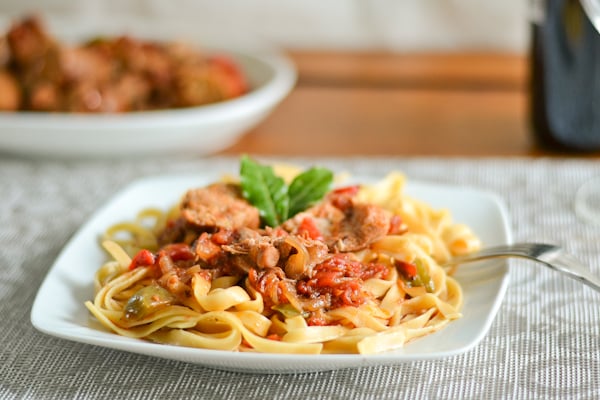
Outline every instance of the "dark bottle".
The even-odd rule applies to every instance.
[[[533,3],[538,6],[532,32],[530,82],[531,86],[531,119],[536,140],[542,147],[576,151],[592,151],[600,149],[600,36],[581,6],[578,0],[538,0]]]

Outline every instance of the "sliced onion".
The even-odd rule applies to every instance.
[[[301,303],[297,296],[297,294],[294,285],[289,281],[284,281],[282,286],[282,290],[283,294],[288,301],[291,306],[299,313],[303,313],[303,308]]]
[[[297,250],[297,253],[290,255],[285,265],[285,271],[287,276],[293,279],[297,279],[303,276],[309,270],[310,257],[308,251],[298,238],[292,235],[289,235],[285,238],[285,242]]]

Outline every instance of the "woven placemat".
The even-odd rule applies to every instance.
[[[231,158],[137,161],[36,161],[5,157],[0,163],[0,399],[113,398],[141,399],[154,398],[336,399],[459,398],[600,398],[600,295],[545,268],[512,260],[510,285],[500,310],[489,332],[480,344],[465,354],[439,360],[416,362],[405,364],[287,375],[259,375],[215,370],[192,364],[155,358],[67,341],[40,333],[30,324],[30,311],[38,288],[60,250],[92,212],[121,188],[138,178],[157,174],[217,170],[236,172],[239,160]],[[374,174],[389,170],[402,170],[410,179],[473,187],[497,193],[507,204],[515,241],[545,241],[564,245],[600,276],[600,228],[580,221],[573,211],[574,193],[583,182],[600,175],[600,162],[575,159],[514,159],[350,158],[346,159],[298,159],[290,161],[302,164],[320,163],[339,171]]]

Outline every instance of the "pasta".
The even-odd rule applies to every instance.
[[[104,234],[102,245],[111,257],[97,272],[95,278],[95,297],[84,304],[100,323],[116,334],[161,343],[217,350],[309,354],[345,353],[373,354],[396,349],[415,339],[435,332],[461,316],[463,296],[459,283],[440,265],[451,257],[476,250],[481,243],[469,227],[454,223],[448,210],[437,210],[404,194],[405,177],[397,172],[372,185],[348,186],[330,191],[322,200],[276,227],[260,227],[255,224],[253,207],[235,192],[236,183],[231,180],[188,192],[177,205],[167,211],[144,209],[135,220],[111,226]],[[209,207],[213,199],[218,207]]]

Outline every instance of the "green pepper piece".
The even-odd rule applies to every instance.
[[[278,304],[271,307],[274,310],[279,312],[286,318],[292,318],[301,315],[306,318],[308,315],[308,313],[299,311],[289,303],[284,303],[286,304]]]
[[[417,275],[413,281],[416,286],[424,286],[427,292],[432,293],[434,290],[434,284],[431,278],[425,265],[421,259],[415,259],[414,265],[416,266],[417,270]]]
[[[139,290],[129,298],[124,308],[124,316],[126,320],[141,320],[146,316],[176,302],[177,298],[167,290],[158,285],[154,284],[154,285],[147,286]]]

